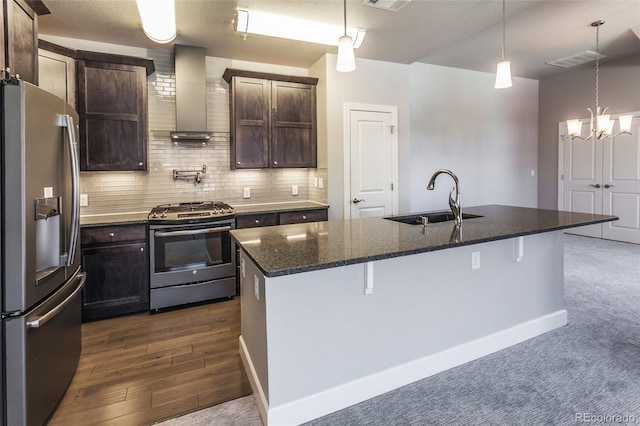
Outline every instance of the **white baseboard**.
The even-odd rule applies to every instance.
[[[263,389],[254,367],[249,353],[246,347],[246,345],[242,336],[239,336],[239,353],[250,383],[253,393],[254,399],[258,408],[260,415],[266,425],[267,422],[268,401],[263,391]]]
[[[241,335],[240,340],[240,354],[249,378],[262,419],[266,426],[297,425],[321,417],[414,382],[501,350],[563,326],[567,324],[567,311],[563,309],[550,314],[528,321],[498,332],[404,364],[340,385],[322,392],[275,407],[270,407],[257,376]]]

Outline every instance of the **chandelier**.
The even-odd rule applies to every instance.
[[[582,120],[578,119],[566,120],[569,136],[573,139],[578,138],[584,140],[588,140],[594,137],[598,139],[608,138],[612,138],[622,134],[630,134],[632,115],[622,115],[618,116],[619,126],[619,132],[613,135],[613,127],[616,120],[611,120],[611,115],[606,113],[608,107],[601,109],[599,102],[599,29],[606,21],[600,20],[591,23],[591,26],[596,28],[596,64],[595,68],[596,72],[595,85],[595,112],[591,108],[587,108],[590,113],[590,133],[586,138],[581,136],[582,124]],[[594,122],[594,115],[597,117]]]

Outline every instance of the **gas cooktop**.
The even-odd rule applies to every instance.
[[[203,202],[192,202],[173,204],[165,204],[154,207],[149,214],[148,218],[150,222],[190,222],[188,223],[214,221],[234,217],[235,213],[234,209],[226,203],[217,201],[207,201]]]

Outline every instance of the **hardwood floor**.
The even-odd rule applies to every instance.
[[[49,422],[49,426],[64,425],[146,425],[250,394],[251,390],[238,353],[240,326],[240,299],[229,300],[151,315],[146,313],[82,324],[82,351],[78,369],[66,394]]]

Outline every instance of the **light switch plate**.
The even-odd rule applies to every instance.
[[[80,194],[80,205],[81,207],[85,207],[88,206],[88,194]]]
[[[257,276],[258,275],[254,275],[254,290],[255,296],[257,300],[260,300],[259,294],[259,280]]]
[[[318,184],[320,189],[324,188],[324,179],[322,178],[318,178]]]
[[[53,197],[53,187],[44,187],[44,189],[43,194],[44,198],[49,198]]]
[[[250,187],[245,187],[243,190],[243,197],[246,199],[251,197],[251,191]]]
[[[293,196],[297,196],[298,194],[298,185],[292,185],[291,189],[291,193]]]

